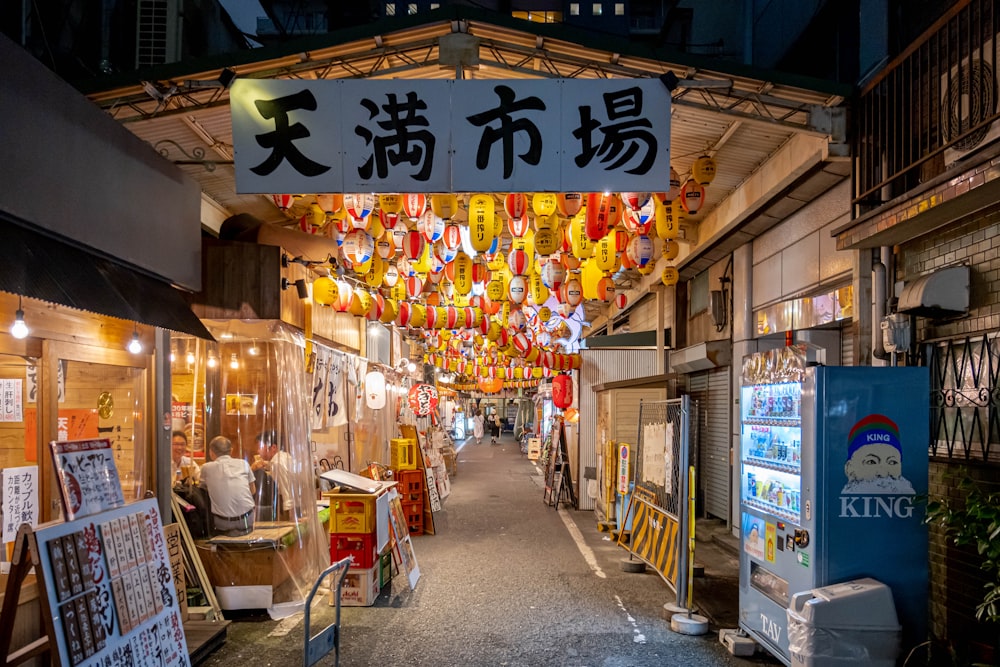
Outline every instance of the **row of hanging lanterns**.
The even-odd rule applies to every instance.
[[[670,262],[678,257],[680,230],[689,215],[697,214],[704,202],[704,188],[715,175],[715,162],[706,155],[695,162],[691,177],[682,186],[673,168],[667,193],[506,193],[501,217],[492,194],[476,194],[469,196],[465,226],[453,219],[463,206],[455,194],[370,194],[318,195],[300,221],[301,229],[336,239],[340,250],[338,275],[316,278],[311,289],[314,302],[356,316],[421,331],[428,340],[428,361],[460,374],[455,386],[469,386],[473,382],[537,382],[546,377],[569,377],[563,373],[578,367],[579,360],[567,338],[552,335],[586,299],[627,306],[627,297],[617,284],[626,269],[649,275],[661,257]],[[668,265],[661,274],[662,283],[673,286],[680,279],[676,268]],[[291,211],[295,197],[274,195],[275,205]],[[504,216],[510,241],[504,241]]]

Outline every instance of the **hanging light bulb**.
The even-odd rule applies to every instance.
[[[22,306],[21,298],[19,295],[19,305],[15,315],[15,319],[10,328],[10,334],[17,339],[23,339],[30,333],[29,329],[24,320],[24,314],[21,306]]]
[[[238,358],[236,353],[231,353],[230,367],[233,369],[239,369],[239,363]]]
[[[407,366],[407,369],[409,373],[411,373],[415,372],[416,368],[417,368],[415,363],[411,361]]]
[[[190,365],[194,364],[195,360],[195,356],[193,352],[188,352],[187,356],[186,357],[187,364]]]
[[[127,347],[128,351],[134,354],[140,354],[143,350],[143,346],[140,340],[136,329],[133,334],[133,335]]]
[[[207,366],[210,368],[215,368],[217,363],[217,360],[215,356],[209,356],[207,362]]]
[[[170,361],[171,363],[175,362],[176,358],[176,357],[175,353],[171,352],[170,357]]]
[[[256,346],[251,346],[248,350],[248,354],[252,356],[256,356],[258,352]]]

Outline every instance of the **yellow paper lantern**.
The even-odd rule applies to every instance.
[[[476,252],[484,252],[490,249],[496,236],[494,219],[495,215],[493,197],[486,194],[477,194],[470,197],[468,217],[469,235],[470,244]]]
[[[674,239],[678,237],[678,227],[673,216],[672,206],[668,203],[658,201],[655,206],[655,223],[656,233],[659,238],[663,240]]]
[[[593,259],[597,268],[604,272],[613,272],[617,270],[620,265],[620,260],[616,244],[616,238],[614,230],[597,242],[593,255]]]
[[[352,315],[362,317],[366,315],[372,306],[372,298],[370,293],[360,288],[355,288],[354,293],[354,298],[351,304],[349,311]]]
[[[387,213],[393,214],[397,214],[402,210],[403,204],[403,196],[397,193],[391,193],[389,194],[383,194],[379,196],[379,208]]]
[[[532,198],[532,209],[536,216],[536,218],[550,216],[556,211],[556,195],[553,193],[535,193]]]
[[[382,322],[387,324],[391,323],[395,320],[398,313],[398,305],[395,300],[386,298],[384,301],[383,311],[379,319]]]
[[[570,233],[571,249],[572,255],[578,259],[584,259],[591,256],[593,251],[593,246],[587,234],[586,227],[586,216],[581,213],[573,217],[570,224]]]
[[[450,194],[436,194],[431,196],[431,208],[434,214],[440,218],[447,220],[453,217],[459,211],[459,202],[457,196],[449,193]]]
[[[312,290],[313,300],[320,305],[331,306],[337,301],[339,288],[336,282],[332,278],[326,277],[320,277],[313,281]]]
[[[669,261],[676,259],[679,254],[680,245],[675,241],[671,239],[663,241],[662,254],[663,258]]]
[[[703,186],[709,185],[714,180],[716,173],[716,161],[711,156],[703,155],[696,159],[692,166],[692,176],[697,183]]]
[[[679,272],[675,267],[669,266],[665,267],[661,275],[661,279],[664,285],[668,286],[672,286],[677,284],[679,280]]]

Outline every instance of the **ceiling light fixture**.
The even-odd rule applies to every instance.
[[[135,328],[132,336],[127,348],[128,351],[134,354],[139,354],[143,352],[143,346],[136,328]]]
[[[19,303],[15,315],[15,319],[10,328],[10,334],[17,339],[23,339],[29,335],[30,331],[24,320],[24,315],[22,307],[22,298],[19,294]]]
[[[231,353],[230,367],[233,369],[239,369],[239,363],[238,358],[236,353]]]

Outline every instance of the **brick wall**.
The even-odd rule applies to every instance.
[[[898,248],[895,280],[906,282],[938,269],[963,264],[970,265],[970,311],[966,316],[944,320],[917,319],[916,339],[919,343],[930,340],[992,334],[1000,328],[1000,210],[995,210],[921,237]],[[1000,635],[994,625],[980,623],[975,620],[975,607],[981,599],[986,576],[979,568],[980,560],[973,549],[956,547],[940,528],[932,526],[930,532],[930,628],[934,637],[947,639],[950,644],[964,651],[983,645],[996,647]],[[966,467],[962,459],[936,460],[930,463],[930,496],[960,503],[963,498],[956,485],[965,471],[974,479],[990,484],[1000,485],[1000,467],[984,465]]]
[[[983,586],[988,576],[979,569],[980,559],[972,547],[956,547],[951,538],[945,538],[943,530],[933,525],[930,530],[930,627],[932,635],[937,638],[947,638],[949,643],[959,649],[969,649],[983,646],[996,647],[1000,638],[996,625],[978,622],[975,618],[975,606],[982,600]],[[950,504],[961,506],[963,496],[956,487],[962,474],[966,474],[989,490],[1000,488],[1000,468],[981,466],[960,468],[953,463],[931,461],[929,494],[933,498],[946,498]]]

